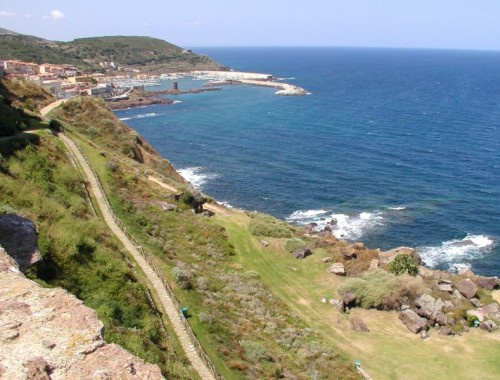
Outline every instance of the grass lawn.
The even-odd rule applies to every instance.
[[[397,313],[358,309],[352,310],[350,315],[343,314],[327,303],[322,303],[321,298],[339,298],[335,290],[343,280],[327,271],[329,265],[322,262],[324,256],[320,250],[316,250],[313,255],[303,260],[297,260],[283,249],[286,239],[267,239],[271,244],[265,248],[260,244],[260,239],[252,236],[245,227],[249,219],[244,213],[234,212],[227,215],[215,216],[217,221],[226,228],[231,243],[236,247],[237,252],[236,261],[247,270],[254,270],[258,272],[262,281],[311,327],[322,335],[326,341],[339,348],[354,360],[361,360],[362,366],[375,379],[500,379],[500,332],[487,333],[481,330],[474,330],[461,336],[441,337],[434,329],[430,331],[430,338],[423,340],[409,331],[398,319]],[[371,331],[367,333],[354,332],[350,327],[349,316],[358,316],[362,318]]]

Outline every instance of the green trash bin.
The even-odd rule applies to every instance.
[[[476,319],[476,321],[475,319],[473,323],[474,327],[478,328],[477,327],[480,325],[480,321]]]
[[[182,307],[181,310],[184,317],[187,318],[188,316],[188,307]]]

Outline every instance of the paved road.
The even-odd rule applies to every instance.
[[[105,200],[105,195],[103,194],[93,173],[87,162],[72,140],[63,134],[58,135],[78,162],[79,162],[90,185],[90,188],[103,215],[104,219],[108,226],[134,258],[145,274],[150,283],[148,287],[157,294],[165,312],[170,320],[176,334],[185,352],[193,367],[198,373],[203,380],[215,380],[213,373],[201,359],[193,345],[182,320],[179,311],[170,297],[160,279],[148,263],[142,256],[134,245],[127,237],[114,220]],[[52,106],[45,114],[54,108]]]

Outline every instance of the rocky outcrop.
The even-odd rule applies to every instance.
[[[19,269],[23,272],[30,266],[42,259],[42,258],[38,249],[38,241],[35,224],[30,220],[14,214],[4,214],[0,216],[0,243],[14,260],[17,262]]]
[[[447,322],[447,317],[443,314],[443,310],[445,305],[441,299],[436,300],[428,294],[423,294],[415,303],[416,309],[416,313],[420,316],[425,318],[432,322],[435,322],[441,325],[445,325]]]
[[[105,343],[102,336],[103,324],[98,319],[94,311],[84,306],[82,302],[62,289],[51,289],[43,288],[25,277],[14,260],[0,246],[0,378],[9,379],[163,379],[160,370],[157,366],[146,363],[117,345]]]
[[[414,333],[418,333],[422,330],[427,330],[427,320],[417,315],[414,311],[410,309],[406,309],[399,314],[399,318],[408,329]]]
[[[420,256],[414,248],[408,247],[399,247],[388,251],[381,252],[378,257],[379,261],[381,265],[386,265],[392,262],[397,256],[402,254],[406,254],[413,258],[416,263],[419,264],[422,262]]]

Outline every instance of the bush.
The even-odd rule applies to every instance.
[[[254,362],[266,362],[271,361],[271,358],[264,348],[260,343],[252,341],[246,340],[242,340],[238,343],[244,348],[246,357],[250,360]]]
[[[255,236],[260,236],[280,238],[291,238],[295,230],[293,227],[286,223],[271,216],[257,213],[249,214],[251,220],[249,226],[249,231]]]
[[[305,247],[306,243],[301,239],[297,238],[292,238],[287,241],[285,245],[285,250],[290,253],[294,252],[296,249],[300,248]]]
[[[192,285],[190,275],[185,271],[175,266],[172,270],[172,274],[176,283],[178,283],[182,289],[187,290],[192,289]]]
[[[408,274],[415,277],[418,273],[418,265],[409,255],[405,254],[399,254],[389,265],[389,270],[393,273],[397,275]]]
[[[357,303],[364,308],[372,308],[388,310],[397,309],[403,304],[407,304],[412,302],[422,294],[424,289],[423,281],[419,278],[415,278],[407,276],[396,277],[395,275],[384,271],[380,269],[376,269],[368,272],[361,278],[348,278],[339,288],[338,293],[342,294],[348,291],[352,291],[356,295]]]

